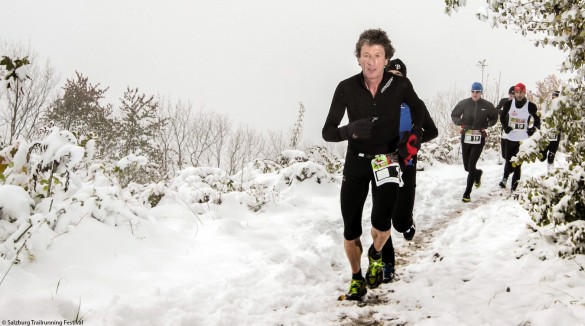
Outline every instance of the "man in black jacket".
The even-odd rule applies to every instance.
[[[526,92],[525,84],[519,83],[515,87],[515,97],[504,105],[500,121],[505,131],[508,135],[506,140],[505,149],[505,160],[504,175],[502,180],[499,184],[501,188],[505,188],[510,173],[513,173],[511,190],[515,191],[518,185],[519,180],[521,176],[521,164],[512,165],[511,159],[518,154],[521,141],[525,140],[534,133],[536,129],[540,129],[540,118],[537,111],[537,106],[533,103],[527,100],[525,96]]]
[[[478,82],[473,82],[471,89],[471,97],[463,100],[458,103],[453,110],[451,116],[452,120],[456,125],[461,126],[461,135],[462,153],[464,169],[468,172],[467,182],[465,191],[463,195],[462,201],[466,203],[471,201],[470,195],[474,182],[476,187],[481,186],[481,178],[483,171],[475,167],[484,147],[487,134],[484,130],[496,124],[498,116],[496,111],[492,103],[481,98],[483,91],[482,85]]]
[[[352,271],[352,279],[347,295],[348,299],[359,300],[367,292],[366,283],[371,289],[381,285],[383,272],[382,247],[390,235],[391,217],[397,205],[400,169],[397,161],[408,162],[416,153],[420,145],[420,137],[424,108],[424,104],[418,97],[408,79],[397,77],[385,71],[385,65],[395,52],[386,33],[378,28],[362,32],[356,45],[355,53],[362,72],[339,83],[334,93],[330,109],[322,131],[323,140],[333,142],[348,141],[347,153],[344,166],[340,197],[342,214],[344,225],[344,246]],[[363,209],[371,184],[372,192],[371,233],[373,242],[368,251],[369,266],[364,280],[361,269],[361,255],[363,250],[360,239],[362,232],[361,218]],[[407,140],[398,145],[401,104],[406,102],[410,106],[413,126]],[[350,122],[346,125],[339,127],[346,111]]]
[[[399,188],[399,203],[392,219],[392,223],[396,231],[403,233],[404,238],[409,241],[413,239],[415,232],[415,225],[413,217],[413,211],[415,199],[416,179],[416,170],[417,156],[415,155],[402,169],[402,176],[403,186]],[[384,273],[383,282],[388,283],[394,278],[395,254],[392,241],[392,237],[389,237],[382,250],[382,256],[384,264]],[[423,124],[423,131],[421,143],[432,140],[438,136],[438,129],[425,106]],[[408,134],[412,125],[409,105],[403,104],[401,108],[400,125],[400,131]],[[399,59],[392,59],[387,66],[388,71],[398,76],[406,78],[406,65]]]

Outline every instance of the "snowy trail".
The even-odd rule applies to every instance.
[[[441,190],[443,186],[464,189],[465,175],[461,166],[442,167],[449,172],[443,174],[439,179],[434,173],[430,179],[429,174],[424,171],[418,172],[417,200],[414,214],[418,230],[413,240],[409,242],[403,239],[402,235],[393,231],[394,243],[397,250],[396,255],[397,272],[396,279],[391,284],[382,284],[380,288],[372,291],[366,301],[365,310],[356,316],[352,317],[347,312],[340,312],[340,323],[344,325],[380,325],[387,323],[404,325],[408,322],[400,322],[400,313],[387,314],[383,313],[378,314],[379,305],[389,305],[396,306],[396,311],[413,310],[419,310],[424,308],[418,304],[413,307],[407,304],[402,303],[393,287],[400,282],[411,283],[416,277],[416,273],[412,273],[409,268],[421,259],[425,260],[432,259],[433,263],[445,258],[438,252],[434,252],[433,243],[438,236],[465,214],[472,214],[477,210],[481,210],[482,205],[501,199],[504,192],[493,186],[498,178],[501,168],[496,165],[486,169],[482,181],[483,188],[474,188],[473,201],[467,204],[460,202],[453,195]]]
[[[548,325],[556,318],[554,325],[585,325],[583,306],[579,307],[580,317],[570,316],[567,307],[584,298],[581,290],[562,293],[563,284],[572,283],[568,278],[583,275],[583,265],[560,260],[550,248],[546,249],[545,240],[536,238],[542,251],[537,254],[530,251],[536,247],[535,241],[531,249],[523,245],[532,232],[527,226],[532,224],[528,216],[510,196],[508,191],[503,191],[496,185],[501,177],[502,166],[495,165],[483,166],[484,175],[481,188],[473,191],[471,204],[459,203],[461,193],[453,191],[444,195],[440,203],[433,200],[443,187],[463,188],[462,178],[452,177],[460,174],[457,166],[440,168],[444,171],[449,170],[448,176],[419,174],[418,199],[415,217],[420,231],[411,242],[400,241],[402,235],[393,234],[397,255],[397,273],[400,279],[369,292],[375,299],[361,309],[346,304],[339,311],[341,325]],[[534,164],[527,168],[538,174],[543,165]],[[550,272],[541,273],[542,264],[550,266]],[[585,285],[582,279],[578,284],[571,284],[571,288]]]
[[[48,248],[35,248],[35,261],[15,265],[0,288],[0,318],[8,320],[72,320],[79,308],[86,325],[376,325],[577,325],[585,319],[585,286],[584,257],[567,260],[557,258],[553,243],[541,237],[533,237],[530,218],[517,202],[504,196],[498,186],[503,167],[490,160],[479,163],[484,172],[481,188],[472,190],[472,203],[461,203],[466,175],[461,165],[436,164],[419,173],[415,211],[417,232],[413,241],[407,242],[396,231],[392,234],[397,256],[397,280],[370,291],[369,304],[361,308],[354,303],[337,301],[337,297],[345,292],[351,276],[342,245],[342,224],[339,205],[339,182],[303,181],[278,193],[274,201],[255,213],[248,210],[236,193],[225,194],[222,205],[212,207],[210,212],[198,216],[172,198],[167,198],[131,229],[127,226],[110,227],[91,218],[85,218],[67,232],[54,238]],[[369,209],[369,203],[364,210],[364,247],[370,246]],[[547,167],[537,163],[524,167],[523,178],[543,172]],[[0,270],[8,270],[9,262],[2,260]],[[367,268],[367,259],[364,255],[361,267]],[[263,178],[281,178],[277,174]]]
[[[418,260],[430,260],[436,262],[445,258],[438,252],[434,251],[433,244],[436,238],[445,233],[451,224],[458,223],[458,219],[467,214],[473,215],[475,210],[481,210],[482,205],[495,200],[502,200],[502,191],[494,186],[499,178],[501,166],[497,165],[487,168],[483,167],[484,173],[482,180],[482,187],[473,189],[472,203],[461,203],[461,196],[465,187],[465,180],[466,174],[461,166],[444,166],[440,175],[426,171],[418,171],[417,194],[414,216],[417,227],[417,233],[412,241],[405,241],[402,235],[393,230],[394,244],[396,251],[396,280],[389,284],[382,284],[380,289],[372,290],[363,312],[351,318],[352,313],[341,312],[340,322],[344,325],[381,325],[385,323],[408,324],[401,321],[401,313],[377,313],[380,309],[379,305],[396,306],[396,311],[420,310],[424,308],[418,303],[413,305],[402,303],[400,296],[396,295],[395,286],[401,282],[410,283],[417,278],[416,273],[412,271]],[[458,191],[443,191],[445,186],[461,190],[461,195],[457,196]],[[350,307],[350,311],[356,310]]]

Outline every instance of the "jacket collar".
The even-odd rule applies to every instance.
[[[382,91],[381,90],[386,84],[394,75],[390,73],[385,70],[383,74],[383,77],[378,88],[378,91]],[[359,82],[362,87],[367,90],[368,88],[366,87],[365,80],[363,73],[364,72],[360,72],[357,76]]]

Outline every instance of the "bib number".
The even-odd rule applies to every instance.
[[[517,118],[510,118],[509,125],[511,128],[515,129],[519,129],[521,130],[526,129],[526,120]]]
[[[402,172],[399,165],[399,160],[398,155],[394,154],[379,154],[374,157],[371,162],[372,167],[374,175],[374,179],[376,183],[376,187],[386,183],[396,183],[401,187],[403,184],[402,177],[401,179]]]
[[[464,143],[471,144],[480,144],[482,135],[480,130],[469,130],[465,131],[464,139]]]

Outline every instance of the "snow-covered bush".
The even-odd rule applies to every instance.
[[[3,242],[30,218],[32,206],[33,206],[34,202],[23,188],[12,185],[0,185],[0,243]]]
[[[128,186],[122,189],[122,198],[125,202],[129,202],[146,207],[155,207],[160,201],[164,197],[166,188],[163,183],[156,183],[145,185],[140,184],[136,183],[130,183]]]
[[[129,154],[118,161],[112,171],[120,183],[121,187],[125,188],[132,182],[145,185],[151,183],[160,181],[156,179],[159,174],[159,167],[156,165],[151,163],[146,156],[138,156],[133,154]]]
[[[287,185],[291,185],[295,182],[302,182],[308,180],[312,180],[317,183],[328,182],[334,181],[327,171],[324,166],[311,161],[306,161],[308,162],[297,163],[283,169],[280,172],[284,180]]]
[[[558,169],[550,174],[526,180],[525,183],[527,191],[523,196],[523,205],[528,210],[535,221],[542,226],[550,225],[557,226],[558,236],[566,237],[574,242],[565,244],[572,250],[560,250],[563,254],[567,252],[585,254],[585,242],[584,229],[578,230],[584,226],[585,216],[585,170],[583,166],[574,166],[569,169]]]
[[[222,193],[227,192],[229,188],[228,186],[232,181],[227,177],[226,172],[218,168],[202,167],[190,167],[180,171],[178,175],[171,182],[169,189],[180,203],[181,202],[188,206],[196,213],[203,213],[209,210],[209,205],[219,205],[222,201]]]
[[[306,150],[308,158],[311,161],[321,165],[325,168],[328,173],[337,173],[342,171],[343,165],[343,161],[331,153],[323,146],[314,146]]]
[[[93,139],[83,139],[83,147],[78,145],[78,139],[71,133],[53,126],[45,138],[31,143],[21,140],[0,151],[4,168],[3,173],[5,177],[1,182],[4,190],[2,207],[3,217],[0,227],[0,255],[5,258],[19,260],[17,253],[21,252],[22,257],[35,257],[31,250],[37,246],[46,246],[54,236],[64,232],[69,232],[70,228],[84,218],[93,218],[111,226],[116,226],[127,223],[131,225],[136,224],[138,217],[131,209],[131,199],[124,199],[123,192],[117,180],[109,174],[110,168],[106,168],[107,164],[90,162],[93,150]],[[25,202],[32,206],[28,210],[23,208]]]
[[[451,137],[449,138],[440,136],[428,142],[422,144],[421,149],[417,154],[419,165],[432,165],[434,161],[450,164],[457,162],[460,158],[460,137]]]
[[[289,150],[283,151],[276,161],[264,160],[256,160],[246,165],[244,169],[233,176],[230,179],[234,181],[234,189],[246,193],[240,199],[241,202],[246,204],[251,210],[256,211],[260,210],[265,204],[279,200],[281,193],[290,187],[301,182],[308,181],[312,181],[316,183],[331,182],[335,180],[323,163],[335,170],[331,173],[337,173],[334,167],[337,164],[342,165],[336,159],[323,148],[316,147],[309,150],[309,154],[299,150]],[[314,162],[314,158],[322,164]]]
[[[307,154],[303,151],[299,150],[284,150],[279,156],[276,161],[279,165],[286,167],[299,162],[307,162],[308,158]]]
[[[585,242],[582,235],[585,231],[585,228],[576,231],[585,224],[579,222],[585,221],[585,140],[583,132],[583,124],[584,114],[582,109],[585,102],[583,79],[583,69],[579,75],[568,83],[558,101],[553,102],[552,110],[545,115],[542,129],[521,145],[517,161],[535,161],[542,158],[540,150],[548,145],[548,137],[544,137],[551,130],[560,130],[562,135],[564,148],[569,165],[568,170],[556,170],[552,173],[527,182],[528,196],[524,197],[524,206],[531,214],[536,221],[542,224],[562,225],[567,224],[566,229],[571,230],[569,239],[573,239],[573,253],[583,253]]]
[[[1,156],[6,160],[12,159],[4,171],[5,183],[20,186],[27,190],[33,199],[38,199],[49,197],[56,191],[67,191],[71,175],[79,163],[84,159],[85,149],[77,145],[77,140],[72,133],[54,127],[49,130],[48,136],[41,140],[30,143],[22,140],[3,150]]]

